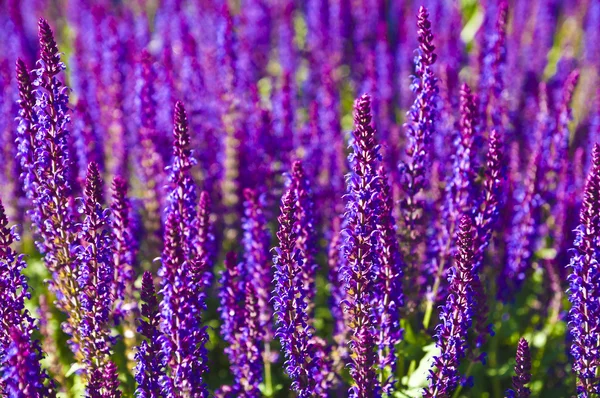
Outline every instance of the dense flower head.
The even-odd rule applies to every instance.
[[[16,398],[53,396],[54,390],[52,383],[47,380],[48,376],[41,366],[42,353],[39,341],[35,340],[33,334],[38,328],[36,322],[25,307],[25,300],[31,297],[26,277],[22,273],[26,266],[23,256],[16,253],[10,246],[19,239],[14,228],[9,229],[5,209],[0,200],[0,289],[3,293],[0,297],[0,365],[0,392]]]
[[[147,271],[143,275],[140,296],[142,302],[141,309],[141,314],[143,318],[139,320],[139,332],[145,338],[140,345],[136,354],[136,380],[138,384],[136,391],[136,396],[140,398],[150,398],[159,397],[161,393],[161,383],[166,377],[163,369],[164,361],[160,343],[160,320],[159,305],[154,286],[153,278],[151,273]]]
[[[84,217],[79,238],[81,243],[75,250],[77,261],[79,265],[77,281],[79,286],[79,298],[81,314],[81,321],[78,327],[78,332],[81,337],[81,347],[84,360],[90,378],[96,370],[106,375],[104,366],[108,366],[112,341],[109,328],[109,322],[114,300],[112,292],[115,272],[112,254],[112,240],[108,228],[110,221],[110,212],[102,206],[102,199],[103,187],[98,168],[95,163],[90,163],[86,179],[82,210]]]
[[[315,284],[316,264],[315,260],[316,246],[316,238],[313,193],[301,161],[295,161],[292,165],[292,170],[289,183],[290,189],[295,190],[297,219],[296,229],[296,247],[302,258],[301,259],[303,265],[300,277],[306,296],[305,298],[310,309],[312,305],[315,293]]]
[[[350,335],[349,347],[351,352],[350,372],[354,380],[354,384],[350,389],[350,396],[366,397],[379,389],[375,373],[375,326],[371,315],[375,274],[380,265],[377,242],[378,226],[381,215],[381,204],[378,194],[381,184],[377,171],[379,156],[379,148],[375,140],[375,131],[371,125],[371,104],[369,95],[363,95],[356,101],[354,116],[355,128],[353,132],[352,151],[349,157],[351,172],[347,177],[347,199],[343,237],[344,241],[343,250],[345,260],[343,276],[347,294],[347,306]]]
[[[133,309],[133,289],[132,287],[135,276],[135,272],[134,267],[136,262],[137,244],[134,232],[131,203],[128,197],[128,185],[126,180],[119,176],[113,180],[112,189],[111,216],[111,224],[114,241],[112,248],[115,271],[114,295],[115,305],[114,313],[116,322]]]
[[[521,338],[518,343],[516,355],[515,376],[513,376],[512,381],[513,389],[507,391],[506,398],[530,398],[531,392],[529,388],[524,385],[528,384],[531,380],[531,356],[528,342],[523,338]]]
[[[274,337],[279,338],[285,358],[285,364],[286,372],[292,380],[292,388],[297,391],[300,397],[324,396],[324,392],[319,391],[316,378],[319,368],[319,364],[315,356],[315,348],[311,341],[313,333],[312,328],[308,323],[308,316],[305,287],[300,277],[303,267],[301,252],[297,248],[297,202],[296,191],[290,187],[285,191],[281,201],[281,213],[278,218],[279,228],[277,235],[279,246],[275,248],[274,265],[274,292],[273,301],[277,327]]]
[[[420,268],[419,259],[417,255],[418,247],[425,235],[425,227],[422,222],[425,203],[420,193],[427,187],[428,170],[431,158],[431,140],[436,131],[438,91],[438,83],[432,67],[436,59],[435,49],[429,16],[425,8],[421,8],[417,22],[420,47],[415,57],[416,70],[410,86],[415,98],[407,114],[407,121],[404,125],[407,137],[406,154],[408,159],[399,165],[400,171],[401,187],[403,194],[400,204],[401,228],[399,232],[402,236],[402,253],[406,262],[411,277],[415,276]]]
[[[572,305],[569,315],[569,327],[572,338],[571,353],[574,359],[573,367],[578,377],[578,393],[582,396],[587,396],[595,391],[598,381],[597,374],[598,360],[597,356],[599,327],[598,320],[599,305],[598,300],[599,273],[597,256],[600,213],[600,145],[594,144],[592,166],[589,173],[585,188],[582,206],[580,213],[580,224],[576,231],[576,236],[569,266],[571,270],[569,277],[569,299]]]
[[[266,218],[263,209],[263,203],[257,192],[251,189],[244,189],[244,217],[242,226],[243,230],[243,235],[242,242],[244,249],[244,261],[250,278],[249,282],[254,286],[254,290],[257,295],[257,302],[260,322],[264,335],[264,342],[272,340],[272,309],[270,301],[271,293],[272,276],[269,253],[270,236],[266,223]]]
[[[379,221],[378,246],[380,261],[379,266],[375,273],[375,289],[373,306],[377,323],[378,333],[376,339],[378,350],[378,367],[382,373],[383,385],[383,390],[388,394],[393,390],[395,381],[393,376],[396,370],[396,347],[402,337],[399,314],[404,301],[402,286],[403,267],[398,248],[398,242],[396,234],[396,225],[393,213],[394,204],[390,185],[384,167],[380,166],[378,170],[381,186],[380,196],[381,214]]]
[[[473,273],[474,258],[473,247],[474,232],[470,216],[462,216],[459,227],[457,241],[457,251],[454,264],[449,279],[450,284],[449,293],[445,305],[441,308],[440,323],[436,329],[436,343],[441,353],[434,358],[434,368],[430,370],[429,385],[424,391],[424,397],[451,397],[460,382],[459,366],[461,360],[466,356],[466,337],[472,322],[473,310],[473,281],[475,277]]]
[[[205,343],[209,340],[206,328],[202,323],[202,312],[205,308],[204,294],[197,289],[197,282],[193,283],[198,267],[198,258],[186,259],[184,248],[184,236],[181,230],[181,223],[177,214],[169,212],[165,227],[164,246],[162,258],[162,266],[158,275],[162,278],[162,285],[161,292],[163,296],[160,306],[161,314],[162,349],[165,360],[165,367],[169,366],[170,372],[163,385],[163,392],[166,394],[172,389],[196,396],[203,397],[209,395],[201,376],[207,371],[207,364]]]

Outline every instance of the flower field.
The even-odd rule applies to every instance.
[[[600,0],[572,0],[5,0],[0,2],[0,396],[14,398],[63,397],[215,398],[258,397],[455,398],[600,397]]]

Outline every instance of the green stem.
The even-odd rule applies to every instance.
[[[268,341],[265,345],[265,350],[263,354],[264,367],[265,375],[265,389],[264,393],[266,397],[272,397],[273,395],[272,377],[271,370],[271,364],[270,360],[271,356],[270,349],[270,344]]]

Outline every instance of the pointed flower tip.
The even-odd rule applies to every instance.
[[[431,65],[436,62],[437,56],[435,53],[435,47],[433,44],[433,39],[434,37],[431,30],[431,24],[429,20],[429,14],[427,9],[423,6],[421,6],[418,15],[417,20],[419,48],[420,48],[423,61],[427,66]]]

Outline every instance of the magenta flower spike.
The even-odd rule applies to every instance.
[[[350,370],[354,383],[349,391],[350,397],[365,398],[380,393],[375,369],[376,359],[376,331],[372,315],[374,298],[373,294],[375,276],[380,262],[376,237],[381,215],[381,202],[378,195],[381,185],[377,170],[379,158],[379,148],[375,140],[375,131],[371,125],[372,118],[370,97],[365,94],[356,101],[354,115],[355,129],[353,133],[352,151],[349,157],[351,171],[347,178],[347,198],[343,237],[343,251],[345,260],[343,274],[347,295],[346,301],[350,334],[349,344],[350,354]]]
[[[27,266],[23,256],[16,253],[10,246],[19,239],[14,228],[9,228],[4,206],[0,200],[0,289],[2,293],[0,297],[0,394],[17,398],[38,398],[55,396],[54,386],[46,371],[42,368],[40,362],[43,356],[39,341],[35,340],[31,334],[38,330],[38,325],[25,306],[25,300],[29,299],[31,295],[26,277],[22,273]]]
[[[508,398],[529,398],[531,394],[531,390],[524,385],[528,384],[531,380],[531,356],[528,342],[523,338],[521,338],[518,343],[516,355],[515,376],[513,376],[512,381],[513,389],[507,391],[506,396]]]

